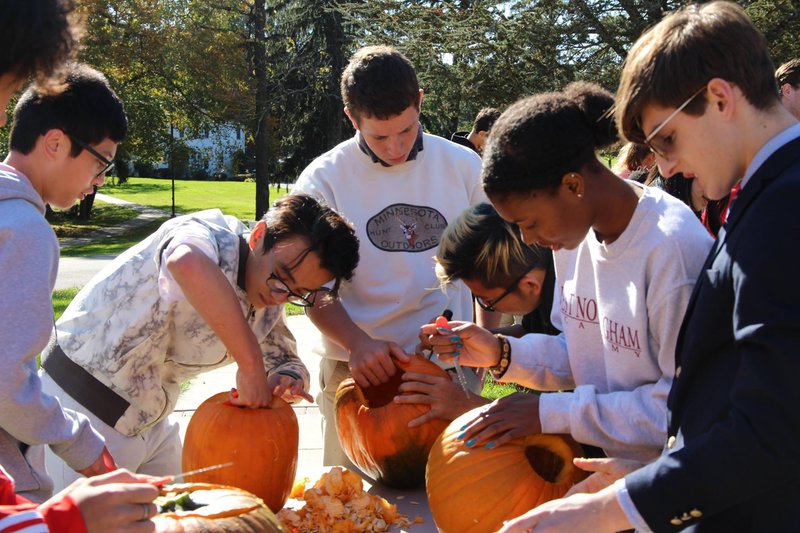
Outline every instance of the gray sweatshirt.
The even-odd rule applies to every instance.
[[[41,198],[26,177],[11,167],[0,163],[0,280],[0,359],[2,366],[0,373],[0,463],[15,480],[17,492],[35,493],[52,491],[52,484],[48,476],[26,458],[31,456],[29,446],[46,444],[73,469],[87,468],[99,457],[103,447],[103,438],[94,431],[85,417],[69,410],[63,410],[56,398],[43,394],[37,371],[36,357],[48,341],[53,325],[53,313],[51,297],[57,274],[59,251],[55,234],[44,217],[45,207]]]

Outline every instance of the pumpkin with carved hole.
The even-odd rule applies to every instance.
[[[225,532],[248,533],[285,533],[286,529],[263,501],[251,493],[229,486],[200,483],[182,483],[167,485],[160,488],[159,496],[155,501],[159,513],[150,519],[155,523],[155,533],[221,533]]]
[[[246,490],[260,498],[275,512],[279,511],[287,500],[293,484],[297,467],[299,440],[299,430],[297,418],[291,406],[281,398],[274,398],[269,408],[253,409],[231,405],[228,401],[228,392],[223,392],[210,397],[199,406],[189,422],[185,436],[182,458],[182,470],[187,471],[232,462],[232,466],[212,470],[195,475],[190,480],[215,484],[228,485]]]
[[[449,422],[439,419],[431,420],[419,426],[409,428],[407,423],[428,411],[431,406],[420,404],[398,404],[393,402],[405,372],[425,373],[450,379],[448,374],[433,362],[416,355],[407,363],[395,360],[397,370],[387,383],[362,388],[352,377],[342,381],[337,390],[334,403],[338,438],[343,450],[349,459],[366,474],[390,487],[399,488],[411,488],[421,486],[424,481],[428,453],[435,440]]]
[[[468,412],[454,420],[443,432],[431,449],[426,470],[426,490],[432,515],[439,530],[444,533],[480,533],[496,531],[501,528],[504,521],[514,518],[545,502],[562,497],[572,485],[586,477],[587,473],[574,466],[571,459],[584,455],[582,448],[569,435],[539,434],[519,438],[496,448],[488,449],[481,446],[470,448],[456,437],[463,432],[462,427],[479,416],[481,407]]]

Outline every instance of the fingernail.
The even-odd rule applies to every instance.
[[[448,332],[450,331],[446,328],[436,327],[437,331],[442,332]]]
[[[460,429],[460,431],[464,431],[467,427],[467,424],[463,425]],[[463,434],[462,435],[463,437]]]
[[[484,446],[486,449],[490,449],[494,447],[495,446],[495,442],[493,441],[488,443]]]
[[[475,439],[470,439],[465,443],[466,447],[472,447],[475,443]]]
[[[456,344],[455,347],[459,349],[463,348],[463,344],[459,343],[460,344]]]
[[[460,352],[459,351],[455,351],[451,353],[452,357],[458,357],[460,356]]]
[[[461,432],[456,438],[458,440],[463,440],[464,436],[465,436],[465,432]],[[466,426],[464,427],[460,428],[463,430],[464,430]]]
[[[458,336],[452,336],[450,340],[451,342],[456,343],[461,342],[461,338]]]

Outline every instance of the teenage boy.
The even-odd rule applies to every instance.
[[[800,58],[795,58],[781,65],[776,71],[775,75],[779,90],[782,102],[796,118],[800,119]]]
[[[467,132],[455,132],[451,137],[451,141],[471,149],[477,153],[482,154],[490,130],[493,125],[501,114],[501,110],[494,108],[488,107],[480,110],[474,119],[471,131]]]
[[[102,437],[92,429],[86,418],[62,409],[56,399],[42,393],[35,357],[48,342],[53,320],[51,296],[56,276],[59,252],[56,237],[44,217],[45,204],[66,208],[101,184],[119,143],[127,132],[127,122],[123,106],[102,74],[85,66],[73,65],[66,73],[62,87],[47,95],[29,87],[15,107],[8,157],[0,167],[0,227],[4,228],[0,251],[0,306],[3,371],[0,375],[0,462],[16,482],[17,491],[35,501],[41,501],[50,496],[53,486],[44,468],[42,443],[47,444],[75,470],[87,476],[105,472],[114,465],[105,451]]]
[[[391,356],[404,360],[417,344],[420,325],[429,322],[449,306],[456,319],[473,319],[471,295],[461,283],[444,293],[438,292],[433,257],[444,227],[469,205],[485,200],[479,179],[480,161],[477,155],[439,137],[423,133],[419,120],[423,93],[411,62],[393,47],[371,45],[356,52],[342,74],[341,89],[346,114],[356,131],[355,136],[314,160],[299,177],[293,191],[307,192],[319,198],[353,222],[361,243],[361,260],[352,282],[342,286],[341,301],[320,309],[310,309],[308,315],[322,333],[320,380],[322,390],[318,400],[325,421],[333,421],[333,399],[338,384],[351,374],[363,386],[384,382],[396,371]],[[341,450],[333,423],[324,423],[324,465],[349,464]]]
[[[740,7],[730,2],[690,5],[665,18],[632,46],[624,66],[617,101],[617,122],[628,141],[648,143],[666,177],[679,172],[696,176],[710,200],[724,197],[740,179],[742,186],[695,287],[679,336],[676,351],[676,372],[668,403],[670,414],[664,453],[659,459],[592,495],[581,494],[546,504],[510,523],[502,531],[618,531],[633,527],[642,531],[797,531],[800,527],[800,486],[800,442],[800,391],[795,380],[800,373],[800,285],[792,268],[800,259],[795,239],[800,227],[795,211],[800,191],[800,124],[780,102],[765,39]]]
[[[155,233],[119,256],[78,293],[56,324],[53,340],[42,353],[43,389],[59,398],[65,406],[87,414],[93,426],[104,436],[108,447],[118,464],[134,472],[161,476],[180,471],[182,450],[178,423],[170,418],[180,393],[181,383],[203,372],[236,362],[237,396],[230,395],[231,403],[254,408],[270,405],[273,394],[292,402],[303,398],[314,401],[308,394],[309,374],[296,352],[296,343],[287,326],[283,305],[287,300],[311,310],[335,301],[339,283],[350,278],[358,261],[358,243],[353,229],[341,216],[307,195],[288,195],[277,200],[263,218],[248,233],[240,220],[214,209],[174,218],[164,224]],[[53,454],[47,453],[47,466],[58,487],[68,484],[75,475]]]

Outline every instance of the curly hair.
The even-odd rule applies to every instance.
[[[292,193],[276,200],[262,219],[266,222],[268,238],[264,239],[263,253],[267,253],[277,243],[286,239],[298,236],[308,241],[309,245],[298,257],[290,268],[300,264],[309,252],[315,252],[319,255],[322,268],[331,272],[336,280],[336,291],[341,280],[350,280],[359,261],[359,241],[351,224],[335,211],[309,195]]]
[[[577,171],[587,163],[598,162],[595,153],[597,149],[613,144],[617,139],[613,118],[608,114],[614,102],[612,94],[594,83],[576,82],[566,87],[563,92],[544,93],[523,99],[511,105],[500,117],[494,125],[483,156],[482,178],[484,190],[490,196],[539,190],[554,191],[559,185],[563,176],[571,171]]]
[[[70,57],[77,45],[81,27],[74,12],[77,5],[76,0],[0,0],[0,74],[14,73],[21,79],[35,77],[41,88],[50,89],[50,78],[57,76],[60,68]]]

